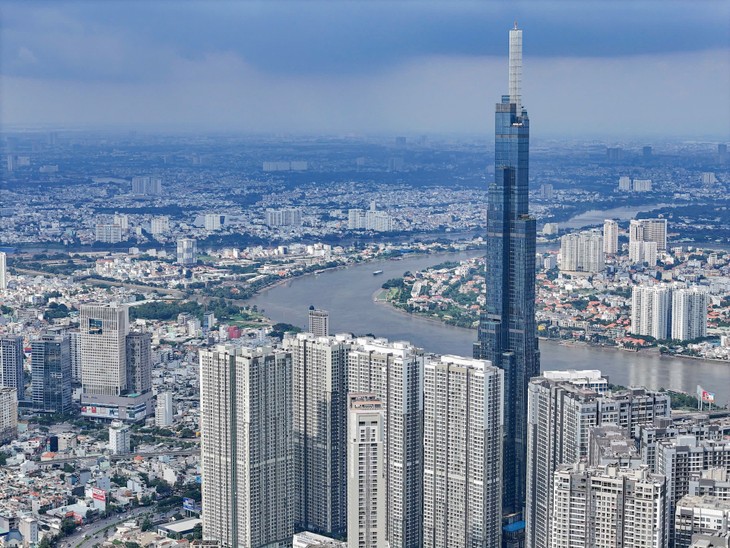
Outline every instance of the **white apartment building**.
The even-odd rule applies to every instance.
[[[670,339],[672,328],[671,318],[672,298],[672,288],[664,283],[650,286],[634,286],[632,290],[631,323],[631,333],[638,335],[650,336],[660,340]]]
[[[155,413],[155,425],[159,427],[168,427],[173,425],[174,421],[174,415],[173,396],[172,392],[163,392],[157,394]]]
[[[158,217],[153,217],[151,221],[151,234],[155,235],[159,235],[164,234],[169,232],[170,228],[169,217],[167,216],[160,216]]]
[[[696,286],[691,287],[674,289],[672,296],[671,338],[679,340],[690,340],[707,336],[708,296],[706,289]]]
[[[125,454],[130,452],[130,427],[119,421],[113,421],[109,427],[109,449],[112,454]]]
[[[427,548],[447,548],[455,546],[501,546],[502,524],[502,438],[504,395],[504,372],[487,361],[453,356],[429,356],[425,364],[424,395],[424,493],[423,546]]]
[[[204,219],[204,226],[207,231],[218,231],[221,227],[221,214],[205,214]]]
[[[281,227],[288,226],[297,227],[302,225],[302,217],[301,210],[297,208],[286,208],[282,209],[266,209],[265,216],[266,224],[270,227]]]
[[[294,531],[293,510],[294,503],[291,434],[292,363],[290,353],[264,347],[248,348],[220,345],[213,349],[200,351],[200,402],[203,538],[229,547],[282,548],[291,546]]]
[[[655,218],[651,219],[630,220],[629,233],[630,243],[638,241],[651,242],[657,242],[657,251],[664,251],[667,247],[667,219],[661,218]]]
[[[666,482],[663,476],[650,473],[646,467],[638,469],[623,469],[616,466],[588,467],[582,463],[571,465],[560,465],[554,474],[553,489],[553,504],[550,516],[550,548],[606,548],[620,546],[624,548],[663,548],[667,546]]]
[[[386,481],[384,461],[383,408],[382,403],[375,394],[350,393],[348,397],[347,482],[347,526],[348,548],[379,548],[386,545],[385,537],[386,507]]]
[[[409,343],[362,337],[354,340],[352,349],[348,353],[348,375],[349,391],[375,393],[383,403],[385,411],[384,420],[386,483],[386,503],[388,510],[386,538],[390,548],[400,548],[422,546],[423,474],[423,384],[424,359],[423,352]]]
[[[674,536],[674,548],[691,548],[693,536],[702,534],[707,535],[725,534],[730,533],[730,501],[724,501],[710,495],[700,496],[687,495],[678,500],[675,507]]]
[[[120,225],[116,224],[97,224],[95,228],[95,239],[100,242],[107,243],[118,243],[122,241],[122,229]]]
[[[127,305],[110,304],[82,304],[80,311],[81,354],[81,372],[82,390],[84,394],[118,396],[128,388],[126,349],[126,337],[129,331]]]
[[[616,254],[618,251],[618,223],[614,220],[608,219],[604,221],[603,230],[603,250],[605,254]]]
[[[618,191],[629,192],[632,190],[632,182],[630,177],[626,176],[623,176],[619,178],[618,188],[620,190]]]
[[[5,290],[8,286],[7,261],[7,256],[5,252],[0,252],[0,290]]]
[[[657,242],[634,241],[629,243],[629,260],[634,264],[640,264],[645,263],[650,267],[656,266],[657,262]]]
[[[7,443],[17,437],[18,402],[16,389],[9,387],[0,387],[0,445]]]
[[[561,248],[560,252],[561,256],[560,267],[561,271],[597,273],[605,270],[604,244],[603,237],[599,231],[587,231],[578,233],[568,234],[561,237]]]

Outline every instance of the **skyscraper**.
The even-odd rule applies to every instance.
[[[527,112],[521,105],[520,87],[522,67],[522,31],[515,28],[509,34],[509,95],[502,96],[502,102],[496,105],[495,124],[495,180],[488,188],[486,279],[486,307],[481,316],[478,328],[478,339],[474,346],[474,358],[489,360],[504,371],[505,398],[504,425],[503,509],[506,514],[522,512],[525,494],[527,386],[530,378],[538,375],[540,370],[535,317],[535,277],[536,223],[528,210],[529,123]]]
[[[688,340],[707,336],[707,322],[708,312],[707,308],[709,297],[706,289],[698,286],[674,289],[672,296],[671,331],[671,339]]]
[[[0,386],[0,445],[7,443],[17,437],[18,405],[17,392],[15,388]]]
[[[347,372],[346,353],[351,343],[347,337],[316,337],[308,332],[294,335],[287,335],[283,342],[284,349],[292,354],[292,429],[295,489],[291,496],[295,499],[294,518],[298,529],[344,537],[347,526]]]
[[[374,392],[383,403],[385,444],[384,448],[387,518],[386,540],[391,548],[422,548],[423,502],[423,390],[424,359],[423,352],[409,343],[400,341],[390,342],[384,339],[357,338],[348,354],[348,383],[350,392]]]
[[[672,296],[672,288],[666,284],[658,284],[650,286],[634,286],[632,290],[631,323],[631,332],[636,335],[650,336],[660,340],[670,339],[672,328],[671,314]]]
[[[126,355],[126,337],[128,333],[128,308],[124,305],[111,304],[85,304],[81,306],[80,315],[81,348],[82,358],[82,385],[84,394],[93,394],[118,396],[127,390],[128,385]]]
[[[348,548],[377,548],[385,546],[386,521],[383,416],[382,402],[373,394],[354,393],[348,396],[348,448],[347,483],[348,509],[347,524]]]
[[[17,393],[18,400],[24,400],[24,382],[23,365],[24,359],[23,342],[23,338],[19,336],[5,336],[0,339],[0,386],[15,388]]]
[[[604,221],[603,233],[604,254],[616,254],[618,251],[618,223],[614,220],[608,219]]]
[[[560,251],[561,259],[560,270],[568,272],[578,272],[597,273],[605,270],[604,244],[603,237],[600,232],[595,230],[577,233],[567,234],[561,237],[561,249]]]
[[[502,490],[501,486],[502,448],[503,372],[486,361],[452,356],[428,357],[425,366],[424,393],[424,517],[423,546],[427,548],[448,548],[454,546],[499,547],[502,527]]]
[[[70,347],[70,338],[64,334],[46,334],[31,343],[32,353],[31,361],[32,371],[32,399],[34,409],[45,412],[60,413],[67,413],[71,411],[72,405],[72,377]]]
[[[148,333],[138,332],[130,332],[126,338],[127,389],[129,393],[141,394],[151,391],[151,386],[152,359],[151,352],[151,338]]]
[[[7,269],[6,258],[6,253],[0,251],[0,290],[6,289],[8,285]]]
[[[182,238],[177,240],[177,263],[184,266],[191,266],[197,264],[197,243],[195,239],[189,238]]]
[[[203,539],[216,541],[227,547],[273,548],[291,546],[293,531],[292,453],[291,448],[291,357],[289,353],[269,348],[239,348],[223,345],[200,352],[200,401]]]

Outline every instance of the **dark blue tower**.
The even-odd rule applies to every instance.
[[[504,371],[505,393],[504,422],[503,510],[505,515],[522,513],[525,500],[526,474],[527,388],[530,377],[539,375],[539,353],[536,334],[535,307],[535,277],[536,221],[528,212],[529,125],[528,113],[521,105],[520,88],[522,57],[522,30],[510,30],[510,94],[502,97],[502,101],[496,105],[495,122],[495,181],[488,188],[486,276],[486,307],[481,316],[478,329],[478,339],[474,346],[474,357],[489,360]]]

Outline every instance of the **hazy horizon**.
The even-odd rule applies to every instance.
[[[725,2],[643,1],[628,3],[587,2],[453,3],[421,2],[370,3],[360,2],[222,2],[146,3],[115,2],[4,3],[1,32],[0,125],[3,133],[21,128],[263,134],[491,134],[494,105],[507,90],[507,33],[515,18],[524,32],[524,70],[523,101],[530,114],[534,138],[639,139],[729,139],[730,133],[730,4]]]

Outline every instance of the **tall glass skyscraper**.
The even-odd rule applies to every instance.
[[[522,66],[522,30],[510,30],[509,67],[509,91],[496,106],[495,121],[495,180],[488,188],[486,278],[486,308],[480,318],[477,341],[474,346],[474,358],[489,360],[504,371],[505,398],[504,421],[503,511],[506,515],[522,512],[525,499],[526,463],[527,389],[530,378],[539,375],[540,370],[535,317],[535,277],[536,221],[528,212],[529,123],[527,112],[521,105],[520,87]]]

